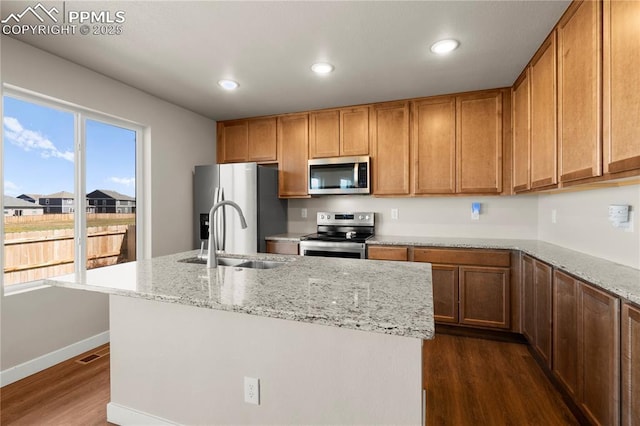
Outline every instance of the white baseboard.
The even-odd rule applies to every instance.
[[[107,404],[107,421],[122,426],[145,425],[172,426],[177,424],[164,419],[114,403],[111,402]]]
[[[0,372],[0,387],[2,387],[22,379],[74,357],[106,343],[110,342],[109,331],[95,335],[83,340],[28,361]]]

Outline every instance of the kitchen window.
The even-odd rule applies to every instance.
[[[3,92],[3,141],[2,150],[3,202],[12,201],[23,194],[51,194],[36,202],[27,216],[5,216],[0,229],[3,237],[4,249],[0,258],[3,269],[3,289],[5,293],[40,286],[43,279],[75,273],[80,274],[89,269],[137,260],[137,253],[142,253],[140,244],[142,208],[141,197],[142,138],[144,129],[136,124],[16,88],[5,86]],[[136,207],[135,213],[117,212],[108,213],[105,207],[100,214],[88,206],[94,202],[87,197],[94,191],[109,197],[127,196]]]

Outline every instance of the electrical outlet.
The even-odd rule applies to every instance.
[[[475,202],[472,203],[471,216],[471,220],[476,221],[480,220],[481,203]]]
[[[307,218],[307,208],[302,208],[301,211],[301,217],[303,218]]]
[[[260,405],[260,391],[259,380],[258,378],[244,377],[244,401],[249,404]]]
[[[391,219],[396,220],[398,219],[399,213],[397,208],[393,209],[391,209]]]
[[[552,209],[551,214],[551,222],[552,224],[556,224],[557,222],[557,211],[556,209]]]

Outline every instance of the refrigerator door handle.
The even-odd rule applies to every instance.
[[[209,225],[215,227],[215,238],[212,245],[215,251],[220,251],[220,213],[221,212],[217,211],[214,213],[213,222]],[[213,205],[217,204],[220,200],[220,196],[221,188],[217,186],[214,193]]]
[[[224,205],[221,209],[221,233],[218,235],[221,235],[221,251],[225,252],[226,246],[226,210]],[[221,188],[221,200],[219,201],[224,201],[225,199],[224,192],[224,188]]]

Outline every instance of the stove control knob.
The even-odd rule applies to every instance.
[[[369,214],[368,216],[367,214],[365,217],[366,220],[369,220],[370,218]]]
[[[359,220],[363,220],[364,216],[363,218],[363,215],[359,215],[358,218]]]
[[[326,217],[323,215],[321,215],[320,218],[323,219]]]
[[[329,219],[332,217],[329,215],[328,214],[326,218]]]

